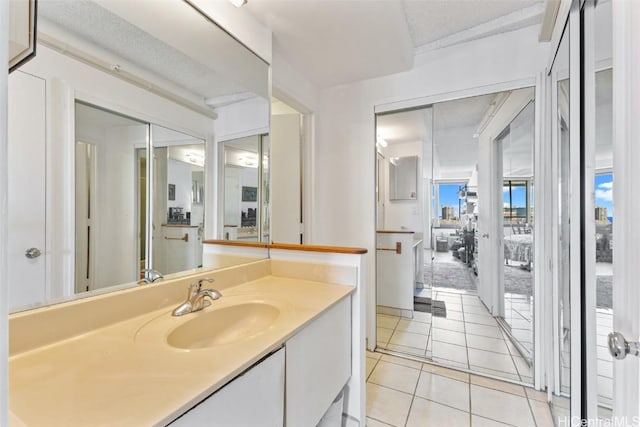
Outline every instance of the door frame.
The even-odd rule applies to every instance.
[[[638,340],[640,336],[640,288],[636,282],[640,274],[640,265],[637,258],[640,232],[634,212],[640,211],[640,199],[636,191],[636,183],[640,181],[640,169],[633,162],[640,158],[640,146],[637,142],[640,136],[640,56],[636,54],[640,49],[640,3],[633,1],[612,1],[613,52],[613,159],[615,183],[613,190],[616,209],[613,233],[616,238],[616,254],[613,264],[614,283],[613,302],[614,312],[613,329],[622,333],[630,340]],[[640,387],[640,364],[634,356],[629,356],[623,361],[614,360],[614,416],[632,420],[640,415],[640,402],[638,398]]]

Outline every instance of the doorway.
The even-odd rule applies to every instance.
[[[533,89],[527,88],[443,102],[407,110],[386,112],[376,116],[376,176],[377,235],[376,239],[377,347],[383,350],[415,356],[460,369],[529,384],[533,383],[532,357],[533,311],[533,128],[534,118]],[[504,253],[505,237],[516,233],[512,251],[506,259]],[[505,185],[509,190],[509,206],[505,205]],[[400,169],[404,178],[397,179]]]

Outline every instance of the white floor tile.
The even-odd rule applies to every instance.
[[[436,317],[434,317],[433,322],[433,327],[455,331],[460,332],[465,332],[465,326],[464,322]]]
[[[465,427],[470,425],[470,417],[468,412],[462,411],[427,400],[416,397],[413,402],[406,427],[413,427],[449,426]]]
[[[400,345],[388,344],[383,347],[388,350],[403,354],[420,357],[426,357],[426,353],[425,349],[422,349],[404,346]]]
[[[366,394],[367,392],[366,415],[375,419],[388,424],[399,427],[404,426],[407,418],[413,397],[412,395],[404,393],[371,383],[367,383]]]
[[[465,326],[467,334],[471,334],[475,335],[486,336],[494,338],[503,338],[497,325],[495,326],[491,326],[473,323],[467,323]]]
[[[497,326],[497,323],[493,316],[489,316],[477,314],[469,313],[465,313],[464,317],[466,323],[473,323],[477,324],[493,326]]]
[[[427,342],[428,336],[421,334],[417,334],[409,332],[398,331],[396,330],[391,337],[389,341],[389,344],[399,345],[421,349],[426,350],[427,346]]]
[[[429,323],[425,323],[413,320],[401,319],[398,323],[396,327],[396,331],[402,331],[422,334],[428,336],[431,325]]]
[[[472,427],[509,427],[509,425],[507,424],[502,423],[482,417],[476,415],[472,415],[471,418],[471,423]]]
[[[470,383],[480,386],[521,396],[526,398],[524,387],[514,384],[496,380],[490,378],[474,375],[470,375]]]
[[[481,303],[475,304],[469,304],[465,303],[463,304],[464,308],[464,313],[475,314],[480,315],[491,316],[491,315],[488,311]]]
[[[460,321],[460,322],[464,321],[464,316],[463,312],[459,311],[454,311],[450,310],[447,308],[445,319]]]
[[[419,369],[412,368],[387,362],[380,360],[369,378],[369,382],[407,393],[412,394],[415,392],[416,385],[421,372]]]
[[[467,351],[467,347],[440,342],[434,341],[432,352],[434,359],[438,359],[447,361],[456,362],[465,366],[468,366]]]
[[[432,334],[433,340],[462,346],[466,346],[466,337],[464,333],[437,328],[434,328]]]
[[[416,369],[421,369],[422,365],[422,362],[411,360],[406,358],[398,357],[391,355],[383,354],[381,360],[383,361]]]
[[[414,312],[414,315],[412,320],[415,321],[426,323],[431,323],[432,321],[432,316],[430,313],[420,312],[416,312],[418,311]]]
[[[437,365],[428,363],[424,363],[422,369],[423,371],[455,379],[459,381],[465,382],[469,383],[469,374],[457,370],[445,368]]]
[[[420,397],[450,406],[465,411],[469,411],[469,386],[467,382],[460,381],[447,377],[438,375],[423,371],[420,376],[415,394]]]
[[[388,427],[391,425],[386,423],[381,422],[369,417],[367,417],[366,422],[366,427]]]
[[[550,408],[547,402],[543,402],[535,400],[530,400],[530,404],[534,417],[537,427],[553,427],[554,425],[553,419]]]
[[[489,351],[506,354],[510,354],[504,339],[500,339],[469,334],[467,334],[466,337],[467,347],[472,348],[479,349]]]
[[[533,376],[533,372],[532,367],[530,367],[527,363],[524,358],[514,355],[513,354],[513,359],[518,372],[521,376],[527,377],[531,377]]]
[[[531,426],[536,426],[526,398],[503,392],[474,385],[471,385],[471,413],[505,423],[524,427]]]
[[[517,374],[518,372],[510,355],[501,354],[470,348],[468,349],[469,365],[478,366],[513,374]]]

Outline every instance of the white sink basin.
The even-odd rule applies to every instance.
[[[167,343],[173,347],[183,349],[198,349],[211,347],[219,345],[228,344],[255,336],[268,329],[277,320],[281,313],[280,308],[267,302],[253,301],[215,308],[215,304],[206,308],[202,311],[185,315],[193,317],[171,331],[167,337]]]

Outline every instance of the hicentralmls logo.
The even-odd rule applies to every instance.
[[[568,416],[564,417],[559,417],[557,426],[560,427],[640,427],[640,416],[628,417],[617,417],[593,419],[582,419],[576,416],[571,417]]]

